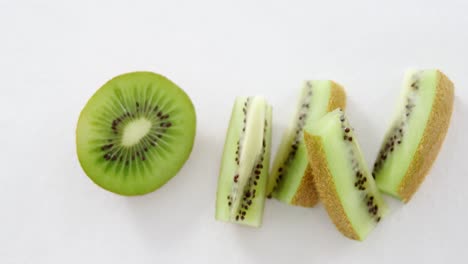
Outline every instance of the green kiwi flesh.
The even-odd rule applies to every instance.
[[[330,99],[333,82],[326,80],[316,80],[314,81],[308,81],[304,82],[294,116],[291,123],[284,133],[281,142],[274,160],[268,182],[267,191],[267,195],[289,204],[294,204],[294,198],[301,186],[302,179],[307,176],[306,171],[308,163],[306,150],[303,141],[303,127],[315,122],[327,113]]]
[[[320,199],[339,230],[348,237],[359,240],[363,240],[387,212],[387,207],[369,171],[354,133],[354,129],[350,125],[343,111],[337,109],[327,114],[318,121],[305,128],[305,138],[312,170]]]
[[[224,147],[218,184],[216,203],[216,211],[215,216],[217,220],[242,224],[255,227],[259,227],[262,222],[265,199],[265,191],[269,168],[271,143],[272,121],[272,109],[262,97],[237,97],[232,112],[228,130]]]
[[[434,68],[429,70],[410,70],[406,74],[395,116],[385,136],[373,168],[373,175],[380,190],[406,202],[410,199],[421,183],[428,172],[437,155],[445,137],[448,128],[453,106],[453,83],[442,73]]]
[[[184,91],[164,76],[149,72],[134,72],[117,76],[106,83],[90,98],[80,115],[76,131],[76,139],[78,159],[83,169],[90,179],[103,188],[115,193],[125,195],[142,195],[156,190],[174,176],[179,171],[190,155],[194,141],[196,126],[196,117],[194,107],[190,99]]]

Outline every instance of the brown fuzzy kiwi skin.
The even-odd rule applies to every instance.
[[[336,108],[340,108],[344,110],[346,106],[346,95],[345,91],[343,87],[337,83],[333,81],[331,81],[331,93],[328,105],[327,112],[330,112],[336,109]]]
[[[439,77],[432,109],[421,140],[418,146],[415,154],[406,173],[398,187],[398,193],[401,200],[406,203],[410,200],[419,187],[426,176],[429,172],[440,150],[448,129],[453,109],[454,95],[454,85],[442,72],[437,71]]]
[[[347,237],[356,240],[362,240],[359,236],[348,219],[337,192],[333,177],[328,168],[329,166],[321,137],[312,135],[304,131],[304,139],[308,154],[309,161],[314,178],[315,185],[321,202],[323,203],[330,218],[340,232]]]
[[[314,175],[309,164],[305,171],[300,184],[298,188],[296,193],[292,199],[291,204],[304,207],[314,207],[319,201],[319,196],[316,189],[314,182],[315,182]],[[330,92],[330,96],[327,109],[327,112],[331,112],[337,108],[345,109],[346,105],[346,94],[344,88],[340,85],[334,81],[330,81],[331,83]]]
[[[311,167],[308,165],[305,171],[303,176],[299,187],[291,202],[292,205],[300,206],[305,207],[314,207],[319,201],[319,199],[314,181]]]

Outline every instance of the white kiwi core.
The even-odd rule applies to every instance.
[[[125,128],[124,128],[122,140],[122,145],[128,147],[132,146],[138,143],[143,137],[149,133],[152,126],[152,125],[151,121],[150,121],[145,118],[141,118],[136,120],[135,120],[127,124]]]

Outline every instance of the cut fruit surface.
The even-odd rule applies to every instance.
[[[394,120],[386,134],[374,165],[373,174],[380,189],[385,192],[406,202],[410,199],[428,173],[440,149],[448,129],[452,111],[454,98],[454,90],[452,82],[442,73],[437,70],[423,70],[421,71],[411,71],[407,72],[399,102]]]
[[[308,165],[307,154],[303,142],[303,128],[308,125],[317,121],[328,112],[338,108],[344,108],[346,103],[346,95],[343,88],[333,81],[326,80],[322,81],[306,81],[302,89],[297,109],[291,124],[284,133],[272,167],[268,182],[267,191],[268,196],[272,196],[281,201],[290,204],[306,207],[313,207],[318,201],[318,197],[314,185],[310,168]]]
[[[194,106],[186,93],[175,84],[163,76],[149,72],[135,72],[117,76],[102,86],[90,99],[80,114],[76,132],[77,152],[80,164],[90,179],[103,188],[122,195],[140,195],[156,190],[174,176],[181,168],[191,153],[195,135],[196,121]]]
[[[381,196],[373,179],[369,172],[353,130],[343,112],[338,109],[327,114],[317,122],[305,128],[304,137],[312,172],[319,196],[333,222],[344,235],[355,240],[363,240],[383,217],[387,211],[387,207]]]
[[[237,223],[256,227],[260,226],[262,222],[265,199],[265,191],[269,167],[270,157],[271,139],[272,109],[262,97],[238,97],[235,102],[232,113],[226,138],[218,183],[216,203],[216,211],[215,215],[217,220]]]

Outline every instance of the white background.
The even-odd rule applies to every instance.
[[[354,1],[149,1],[32,1],[0,0],[0,263],[362,263],[466,263],[468,259],[468,210],[467,125],[468,103],[468,2],[464,1]],[[235,95],[264,95],[274,107],[274,148],[278,142],[283,129],[291,117],[302,79],[334,79],[346,88],[348,95],[348,113],[369,164],[373,162],[399,93],[404,71],[409,67],[442,69],[456,84],[455,106],[451,126],[443,148],[430,174],[410,203],[405,205],[387,197],[392,211],[363,243],[351,241],[335,230],[322,206],[311,209],[291,207],[272,200],[267,202],[263,228],[255,229],[221,223],[213,220],[217,177],[227,123]],[[198,118],[197,137],[192,155],[180,173],[161,189],[148,195],[130,198],[114,195],[95,186],[81,170],[75,152],[75,129],[80,110],[96,89],[113,76],[134,70],[149,70],[165,74],[187,91],[196,106]]]

